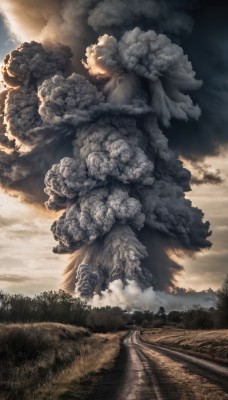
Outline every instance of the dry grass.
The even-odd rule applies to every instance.
[[[148,342],[153,344],[162,345],[178,349],[182,349],[192,354],[197,354],[203,357],[217,361],[228,362],[228,330],[211,330],[205,331],[203,330],[195,331],[171,328],[166,328],[158,329],[154,329],[144,330],[142,334],[142,339]]]
[[[79,388],[82,381],[87,381],[87,392],[91,385],[90,375],[99,372],[101,368],[108,368],[119,350],[120,334],[110,334],[104,335],[90,334],[88,330],[68,325],[49,323],[36,323],[34,324],[18,324],[8,325],[0,324],[0,400],[26,400],[53,399],[64,398],[65,393],[73,392],[74,398],[83,399],[83,393],[81,397],[75,397],[75,390]],[[68,395],[67,399],[71,399]]]
[[[111,368],[117,355],[118,355],[120,347],[120,340],[124,333],[118,333],[116,334],[94,334],[89,342],[81,347],[80,355],[71,366],[63,371],[50,383],[36,392],[34,399],[50,400],[59,399],[84,399],[93,386],[97,381],[98,375],[102,370]]]
[[[143,351],[156,365],[158,370],[160,369],[167,377],[171,382],[175,383],[178,389],[178,393],[176,398],[179,400],[206,400],[210,399],[215,400],[228,400],[228,396],[220,387],[215,384],[210,383],[207,379],[199,375],[189,371],[185,366],[155,351],[148,349],[144,347]]]

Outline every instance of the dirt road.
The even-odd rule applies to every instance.
[[[125,376],[122,386],[116,398],[119,400],[150,400],[154,399],[161,400],[195,399],[199,400],[204,399],[223,400],[228,398],[227,392],[228,388],[228,369],[225,367],[213,362],[207,361],[175,351],[148,344],[141,341],[138,331],[132,331],[125,340],[124,344],[127,348],[128,358]]]
[[[152,399],[163,400],[163,394],[157,377],[151,361],[148,356],[143,350],[144,345],[139,339],[139,335],[137,331],[132,331],[125,340],[124,343],[128,350],[128,359],[126,373],[124,382],[121,390],[118,396],[118,400],[146,400]]]
[[[176,351],[158,346],[152,345],[141,340],[139,331],[131,331],[125,339],[123,346],[114,368],[106,372],[103,379],[95,389],[88,400],[196,400],[228,400],[228,369],[224,366],[214,362],[208,361]]]

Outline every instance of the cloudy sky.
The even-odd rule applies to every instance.
[[[67,257],[53,254],[52,249],[54,242],[50,229],[52,218],[50,214],[31,208],[0,190],[0,289],[12,292],[21,292],[32,294],[45,290],[58,288],[61,278],[61,273],[67,261]],[[228,160],[226,147],[222,146],[220,150],[220,155],[205,157],[204,162],[210,165],[210,169],[214,171],[219,169],[222,182],[216,185],[210,183],[192,186],[192,192],[187,195],[193,203],[204,211],[206,219],[210,220],[213,233],[211,238],[213,245],[211,249],[203,251],[192,258],[183,258],[179,261],[185,268],[178,282],[180,286],[197,290],[203,290],[209,287],[216,289],[221,285],[227,272],[228,250],[227,242],[228,234],[228,218],[227,209],[228,187]],[[15,47],[16,41],[10,37],[1,19],[0,24],[0,58],[3,59],[4,55]]]

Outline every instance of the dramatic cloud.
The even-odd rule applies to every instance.
[[[76,285],[75,292],[79,294],[79,296],[84,296],[82,297],[88,298],[92,296],[94,292],[99,279],[97,272],[92,272],[88,264],[81,264],[78,269],[77,271],[76,278],[77,283]]]
[[[71,252],[82,246],[83,243],[90,243],[99,237],[104,235],[110,231],[114,224],[120,222],[122,225],[128,223],[137,229],[142,229],[144,222],[144,214],[141,213],[141,203],[136,199],[130,198],[126,190],[115,186],[112,188],[102,188],[91,191],[86,195],[79,197],[77,201],[73,203],[58,221],[54,222],[52,229],[55,239],[59,241],[59,245],[53,250],[60,253]]]
[[[192,175],[191,179],[191,183],[196,185],[207,184],[215,184],[213,185],[221,184],[223,183],[223,179],[221,175],[221,171],[219,169],[213,170],[210,164],[204,163],[191,162],[190,164]]]
[[[96,105],[104,102],[104,97],[100,91],[99,93],[94,85],[93,85],[82,76],[75,73],[65,79],[63,76],[56,75],[49,80],[45,80],[39,90],[39,98],[41,102],[39,110],[41,116],[44,121],[50,122],[59,121],[65,115],[74,115],[78,110],[82,110],[94,105]]]
[[[47,50],[40,43],[32,42],[23,44],[6,56],[2,70],[3,79],[7,86],[12,87],[16,87],[21,85],[26,86],[32,83],[33,80],[38,81],[65,70],[69,60],[72,56],[71,50],[67,46],[63,46],[47,44]]]
[[[119,282],[119,291],[136,286],[140,294],[148,290],[153,298],[153,289],[164,290],[174,288],[176,275],[182,268],[168,256],[173,251],[185,251],[192,254],[210,246],[209,222],[203,222],[204,213],[185,198],[185,192],[189,191],[191,175],[168,145],[168,141],[160,128],[167,128],[176,119],[181,121],[196,120],[200,117],[200,107],[189,96],[189,91],[199,89],[202,82],[196,79],[193,67],[183,49],[176,41],[181,32],[189,33],[192,27],[192,19],[187,13],[196,3],[178,0],[172,5],[167,1],[144,0],[140,3],[134,0],[131,8],[128,1],[95,0],[77,1],[34,1],[32,7],[28,0],[20,2],[3,0],[1,8],[9,25],[19,28],[21,37],[42,40],[42,44],[37,42],[25,43],[6,57],[2,69],[5,90],[2,94],[1,125],[0,132],[2,148],[0,155],[1,179],[2,185],[10,191],[22,192],[29,201],[40,204],[46,200],[46,206],[53,211],[65,210],[52,226],[52,232],[58,244],[53,250],[58,253],[74,253],[73,259],[66,272],[64,285],[66,289],[88,298],[101,292],[108,293]],[[179,133],[174,134],[173,144]],[[81,60],[85,52],[85,57],[82,66]],[[168,38],[167,32],[173,39]]]
[[[169,136],[169,141],[172,147],[187,158],[195,160],[200,160],[204,157],[210,155],[218,155],[221,149],[227,148],[228,138],[228,132],[227,128],[228,120],[227,112],[228,104],[228,61],[226,48],[228,33],[227,21],[228,15],[228,8],[222,1],[214,2],[209,2],[205,1],[203,8],[198,11],[194,16],[195,22],[193,31],[188,37],[184,37],[181,42],[185,52],[189,55],[199,78],[203,79],[203,84],[201,89],[193,94],[192,98],[198,103],[202,111],[202,115],[197,123],[190,121],[187,125],[180,122],[175,123],[165,134]]]
[[[190,117],[197,119],[200,114],[199,106],[194,106],[189,96],[182,94],[180,90],[195,89],[200,88],[201,82],[195,80],[195,74],[190,63],[180,47],[173,43],[163,34],[158,35],[153,31],[143,32],[138,27],[132,31],[126,32],[119,42],[112,36],[105,35],[99,38],[98,44],[87,48],[87,63],[84,64],[92,75],[97,75],[102,74],[111,77],[116,74],[121,75],[126,71],[140,77],[148,80],[149,90],[149,97],[148,101],[156,114],[162,121],[165,126],[169,126],[171,117],[186,120]]]
[[[29,40],[60,42],[70,46],[74,53],[74,62],[78,72],[84,73],[80,61],[84,57],[85,49],[105,33],[114,36],[118,41],[127,30],[133,30],[137,25],[142,31],[153,30],[157,33],[164,33],[184,48],[185,53],[189,54],[199,78],[203,79],[204,85],[194,96],[202,111],[202,115],[198,124],[191,122],[187,125],[180,122],[165,133],[169,136],[170,144],[183,155],[188,158],[203,157],[209,154],[217,154],[221,146],[228,142],[226,109],[228,105],[227,90],[227,59],[226,46],[228,33],[227,28],[227,7],[219,0],[215,3],[204,0],[141,0],[132,0],[130,8],[128,0],[71,0],[36,0],[32,2],[28,0],[1,0],[0,10],[13,34],[21,41]],[[128,87],[128,92],[132,90]]]
[[[97,34],[109,33],[122,35],[126,30],[126,28],[131,29],[138,25],[145,29],[154,29],[160,32],[164,31],[176,35],[190,32],[193,25],[193,21],[186,11],[192,8],[197,1],[179,0],[171,3],[169,0],[144,0],[139,3],[137,0],[132,1],[131,7],[129,7],[129,2],[118,0],[114,3],[110,0],[105,0],[101,1],[97,0],[34,0],[31,5],[31,0],[23,0],[19,2],[16,0],[2,0],[0,7],[8,25],[14,34],[20,41],[24,41],[34,39],[44,41],[60,42],[68,45],[73,49],[75,56],[75,64],[79,67],[81,58],[84,56],[84,51],[87,45],[91,44],[93,40],[97,38]]]

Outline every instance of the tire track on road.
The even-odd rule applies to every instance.
[[[228,386],[227,384],[228,372],[227,368],[218,364],[195,357],[184,354],[180,352],[150,344],[140,339],[139,331],[131,331],[123,343],[128,353],[128,360],[125,377],[122,387],[120,389],[116,400],[169,400],[186,399],[192,400],[197,387],[200,387],[201,391],[194,399],[202,399],[207,392],[208,388],[214,390],[216,400],[219,399],[223,400],[228,399],[227,392]],[[179,369],[179,371],[184,374],[178,383],[178,375],[172,378],[172,374],[167,367],[169,362]],[[160,361],[158,355],[162,356]],[[215,384],[220,386],[212,386]]]
[[[113,369],[105,372],[102,379],[95,388],[87,400],[108,400],[203,400],[207,399],[220,400],[228,400],[227,387],[227,370],[224,366],[192,356],[170,349],[152,345],[141,340],[139,331],[131,331],[124,340],[120,353],[116,361]],[[210,365],[209,370],[206,368]]]
[[[214,362],[198,358],[199,357],[189,355],[176,350],[171,349],[161,346],[153,345],[143,341],[139,338],[139,334],[137,332],[137,341],[140,345],[157,352],[170,358],[174,361],[181,363],[186,369],[201,376],[202,376],[211,382],[218,385],[228,393],[228,369],[227,367]]]
[[[160,383],[161,376],[158,377],[156,371],[156,365],[153,364],[151,360],[143,351],[141,343],[138,343],[137,332],[133,330],[128,336],[123,343],[127,348],[129,355],[125,381],[120,391],[117,400],[157,400],[176,399],[177,389],[175,385],[168,381],[168,387],[172,386],[175,397],[167,396],[164,392],[165,381],[167,384],[167,379],[162,375],[163,388]]]

